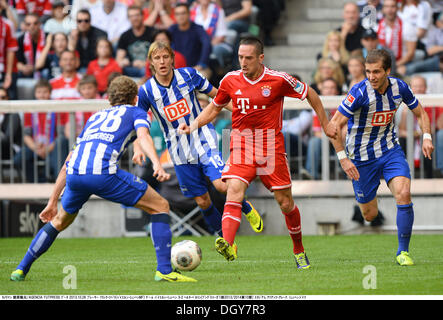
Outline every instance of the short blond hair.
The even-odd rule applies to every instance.
[[[155,41],[150,45],[148,53],[148,60],[151,62],[150,67],[152,74],[155,74],[155,70],[152,65],[152,57],[155,53],[156,51],[165,49],[166,50],[167,50],[170,55],[173,62],[173,66],[174,68],[174,63],[175,55],[174,51],[168,43],[157,41]]]
[[[108,95],[108,99],[111,105],[111,106],[122,105],[127,104],[132,105],[138,93],[138,87],[136,83],[130,77],[124,76],[119,76],[112,80],[107,91]]]

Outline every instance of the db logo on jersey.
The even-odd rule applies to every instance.
[[[388,124],[393,120],[395,112],[395,110],[391,110],[393,111],[383,111],[374,113],[371,123],[374,126],[384,126]]]
[[[164,111],[167,119],[171,122],[175,121],[189,114],[190,114],[190,109],[188,105],[186,100],[184,98],[164,108]]]

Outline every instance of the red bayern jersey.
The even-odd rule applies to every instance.
[[[40,16],[45,15],[51,15],[52,13],[52,5],[51,0],[17,0],[16,5],[16,9],[18,14],[34,13],[36,13]]]
[[[11,27],[6,19],[0,16],[0,73],[5,73],[7,70],[6,62],[7,64],[7,55],[8,51],[16,52],[18,49],[18,45],[17,41],[12,32]],[[13,67],[13,72],[17,72],[16,63],[14,60]],[[1,75],[0,78],[1,80]]]
[[[296,79],[284,72],[275,71],[264,67],[263,73],[254,81],[249,79],[239,70],[228,73],[221,81],[217,94],[213,101],[216,106],[222,106],[228,103],[232,99],[233,108],[232,117],[232,128],[241,130],[248,129],[274,129],[278,134],[282,128],[283,104],[285,96],[297,98],[303,100],[307,95],[308,89],[308,85]]]
[[[77,73],[71,78],[65,78],[61,75],[57,77],[50,80],[50,83],[52,87],[51,99],[56,100],[65,100],[80,99],[81,96],[77,89],[77,85],[81,79],[81,74]],[[65,125],[69,119],[69,113],[61,112],[61,125]]]
[[[239,70],[228,73],[222,80],[216,96],[212,102],[217,106],[223,106],[232,100],[233,108],[232,115],[231,154],[238,150],[242,153],[241,157],[252,158],[254,162],[260,157],[272,154],[285,152],[284,139],[282,132],[283,105],[285,96],[303,99],[307,96],[309,86],[284,72],[275,71],[264,67],[263,73],[254,81],[249,79]]]

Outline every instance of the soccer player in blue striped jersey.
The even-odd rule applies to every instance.
[[[88,120],[83,130],[77,139],[76,147],[69,155],[57,178],[54,189],[47,205],[40,215],[40,219],[46,223],[37,233],[23,259],[11,276],[11,280],[18,281],[24,280],[33,262],[49,249],[59,233],[65,229],[73,222],[84,203],[94,194],[108,200],[129,206],[133,206],[151,214],[152,230],[151,234],[157,258],[157,270],[154,277],[155,281],[184,282],[195,282],[196,280],[182,275],[172,269],[170,260],[172,235],[169,225],[169,203],[144,181],[137,177],[123,170],[119,169],[117,163],[128,145],[137,138],[140,149],[153,161],[154,175],[160,182],[169,179],[169,174],[164,171],[155,150],[152,139],[149,133],[150,124],[146,112],[135,106],[138,88],[135,82],[126,76],[122,76],[113,80],[108,90],[109,100],[112,107],[93,114]],[[61,208],[57,210],[58,199],[64,187],[66,187],[61,200]]]
[[[213,98],[218,91],[206,78],[193,68],[174,68],[174,53],[169,44],[161,42],[154,42],[149,49],[148,56],[154,76],[149,79],[139,90],[137,105],[146,111],[151,110],[159,122],[162,129],[171,159],[173,163],[181,191],[186,197],[195,199],[203,214],[205,221],[221,236],[221,214],[211,201],[207,187],[206,176],[219,192],[226,194],[227,188],[225,182],[220,179],[225,164],[218,149],[218,142],[215,128],[211,123],[202,127],[189,136],[179,134],[177,128],[182,123],[190,124],[203,110],[197,99],[196,90]],[[242,205],[242,210],[254,231],[260,233],[263,229],[263,223],[261,217],[249,201],[243,200]],[[135,159],[140,153],[134,148]],[[232,110],[231,104],[227,109]]]
[[[424,156],[430,159],[434,148],[432,142],[429,118],[409,87],[404,81],[390,76],[391,56],[384,50],[373,50],[368,53],[365,64],[367,78],[361,82],[353,86],[333,117],[331,125],[336,125],[338,134],[332,141],[341,165],[348,177],[352,180],[355,196],[365,220],[371,221],[378,215],[378,209],[376,193],[382,176],[396,200],[397,208],[398,248],[396,255],[396,260],[398,264],[406,266],[415,264],[409,255],[409,246],[414,218],[414,213],[410,190],[411,182],[410,170],[404,153],[399,144],[395,129],[394,118],[397,110],[401,103],[405,103],[416,117],[423,133],[422,150]],[[341,128],[347,123],[346,152],[341,139]]]

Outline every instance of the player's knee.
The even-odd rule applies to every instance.
[[[204,195],[200,196],[194,198],[197,204],[200,208],[204,210],[210,207],[211,203],[212,203],[208,193]]]
[[[73,222],[74,218],[72,217],[68,214],[63,215],[57,214],[53,219],[51,222],[55,229],[60,232],[64,230]]]
[[[170,209],[170,206],[167,200],[163,198],[159,201],[159,212],[168,213],[169,213]]]
[[[369,222],[373,221],[376,217],[378,214],[378,209],[369,208],[371,209],[363,210],[362,209],[362,214],[364,219]]]
[[[294,207],[294,203],[292,197],[280,197],[276,199],[279,205],[282,212],[287,213],[291,211]]]
[[[397,204],[409,204],[411,201],[411,194],[409,188],[407,188],[405,187],[398,191],[396,195],[396,200]]]

